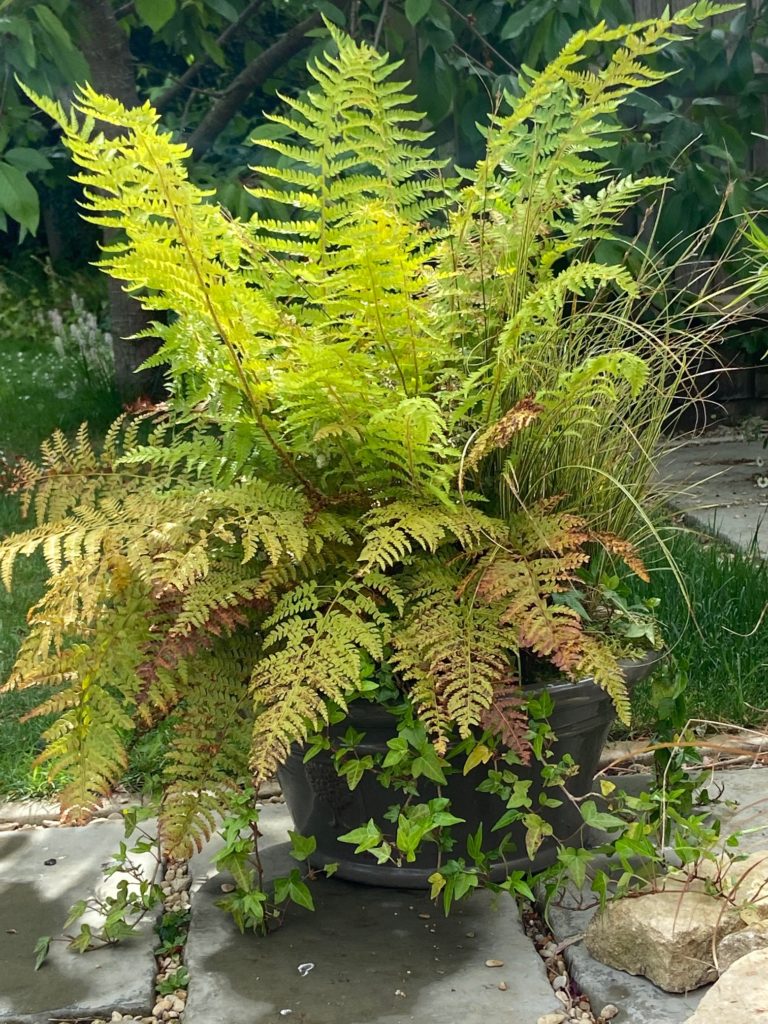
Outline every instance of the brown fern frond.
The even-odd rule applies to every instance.
[[[483,714],[480,722],[481,726],[498,736],[507,748],[517,756],[522,764],[529,765],[533,753],[528,732],[528,716],[524,708],[525,700],[519,687],[511,682],[495,688],[491,705]]]
[[[540,414],[544,410],[542,406],[529,396],[524,398],[509,410],[496,422],[480,434],[471,449],[465,462],[465,470],[473,470],[487,454],[494,450],[506,447],[514,435],[529,426]]]
[[[642,580],[646,583],[650,582],[650,576],[644,563],[638,555],[635,546],[630,542],[614,534],[603,532],[593,532],[590,538],[598,543],[609,553],[617,556]]]

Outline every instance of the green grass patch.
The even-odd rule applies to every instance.
[[[0,282],[0,353],[4,367],[0,382],[0,458],[10,465],[19,457],[37,455],[41,443],[58,428],[71,435],[84,420],[89,422],[94,436],[99,436],[120,409],[107,375],[108,340],[104,336],[96,311],[99,298],[89,277],[69,281],[47,274],[32,263],[24,273],[11,273]],[[40,688],[0,694],[0,797],[17,798],[48,795],[54,790],[44,767],[32,764],[41,750],[40,736],[51,719],[35,718],[23,723],[19,720],[47,695]],[[0,680],[6,680],[25,630],[27,610],[42,596],[46,571],[42,556],[18,559],[13,589],[9,594],[0,586]],[[18,497],[0,492],[0,537],[33,525],[21,517]],[[89,296],[88,302],[81,299],[81,292]]]
[[[688,712],[693,717],[719,722],[753,726],[766,724],[768,716],[768,563],[750,553],[732,549],[708,536],[686,531],[676,531],[667,543],[686,584],[691,608],[687,607],[675,577],[668,569],[658,568],[653,574],[651,591],[661,599],[660,612],[668,648],[687,668],[689,679],[687,692]],[[652,726],[653,712],[648,699],[648,687],[640,687],[636,703],[636,728]]]

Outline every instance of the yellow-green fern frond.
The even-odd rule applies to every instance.
[[[314,582],[296,587],[279,602],[275,612],[265,625],[264,654],[255,667],[250,683],[255,710],[251,765],[256,778],[266,779],[287,757],[292,744],[302,742],[312,730],[327,722],[331,702],[345,708],[347,700],[358,690],[361,678],[363,653],[377,662],[383,657],[382,628],[386,622],[371,599],[355,584],[341,588],[324,603],[322,593]]]
[[[456,728],[463,739],[469,736],[472,727],[479,725],[492,703],[495,689],[509,673],[509,652],[516,647],[515,633],[502,627],[494,610],[457,598],[455,590],[458,579],[453,578],[454,586],[429,593],[408,608],[402,624],[396,627],[393,637],[394,655],[391,664],[410,687],[412,700],[439,753],[445,753],[451,728]]]

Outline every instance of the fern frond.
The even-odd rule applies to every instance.
[[[631,721],[631,704],[621,668],[615,656],[605,642],[590,634],[585,634],[581,639],[582,653],[575,670],[583,678],[590,678],[610,696],[620,721],[628,726]]]
[[[494,611],[463,601],[456,596],[457,576],[449,577],[452,586],[427,587],[428,592],[407,609],[402,624],[396,628],[393,636],[394,654],[391,664],[412,687],[411,694],[420,718],[431,735],[438,753],[446,752],[450,730],[455,727],[463,739],[469,736],[471,728],[479,724],[492,704],[495,688],[509,671],[509,650],[515,646],[515,636],[501,626]]]
[[[247,686],[247,669],[235,645],[228,655],[222,652],[206,653],[194,660],[182,701],[176,708],[171,743],[166,753],[164,770],[168,781],[161,808],[160,833],[164,849],[174,857],[186,859],[209,839],[239,790],[238,781],[247,777],[249,744],[251,727]]]
[[[328,721],[328,705],[333,703],[345,708],[348,700],[359,688],[363,653],[380,662],[383,655],[382,625],[372,620],[375,610],[358,585],[350,585],[338,591],[329,604],[322,603],[316,584],[308,583],[294,589],[279,602],[271,618],[265,623],[264,654],[255,667],[250,682],[255,711],[255,719],[251,759],[251,768],[256,778],[266,779],[286,757],[293,743],[301,743],[311,731]]]

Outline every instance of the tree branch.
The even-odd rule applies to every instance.
[[[303,49],[306,44],[306,34],[322,24],[320,12],[310,16],[286,32],[275,42],[244,68],[232,81],[224,96],[213,105],[187,141],[196,160],[205,155],[222,131],[239,110],[248,97],[288,60]]]
[[[162,113],[189,85],[207,65],[211,63],[211,59],[206,53],[186,69],[183,74],[154,101],[155,109]],[[263,5],[264,0],[253,0],[241,13],[238,17],[225,28],[216,40],[216,44],[223,48],[226,44],[239,30]]]

